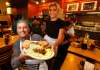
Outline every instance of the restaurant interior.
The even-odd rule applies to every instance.
[[[88,43],[93,42],[93,45],[85,48],[81,46],[80,48],[79,44],[80,42],[75,40],[74,42],[74,37],[72,40],[72,42],[69,47],[69,48],[65,50],[68,51],[63,63],[61,66],[62,67],[58,70],[100,70],[100,0],[0,0],[0,67],[2,67],[4,65],[11,62],[12,52],[13,52],[12,49],[14,44],[18,39],[19,38],[16,32],[16,22],[17,20],[22,18],[29,19],[31,23],[32,19],[37,18],[45,19],[48,14],[48,7],[50,2],[58,2],[61,7],[63,11],[65,19],[63,20],[68,21],[73,21],[73,23],[75,23],[74,27],[75,35],[79,38],[81,39],[82,38],[89,40],[90,41],[85,44],[90,44]],[[3,69],[0,68],[0,69],[1,70]],[[76,41],[76,44],[75,42]]]

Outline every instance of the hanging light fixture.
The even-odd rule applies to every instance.
[[[6,6],[10,6],[10,3],[9,2],[5,2]]]
[[[45,0],[40,1],[43,3],[45,3]]]
[[[36,1],[37,6],[39,3],[39,1]]]
[[[5,2],[5,3],[7,7],[7,9],[6,7],[7,14],[12,14],[12,10],[11,5],[9,2]]]

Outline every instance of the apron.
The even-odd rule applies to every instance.
[[[48,70],[55,70],[53,68],[55,60],[55,57],[51,58],[53,59],[47,60],[48,68]],[[51,36],[45,35],[44,38],[50,45],[52,45],[56,42],[56,39],[49,37]],[[53,47],[55,46],[51,46]]]
[[[27,66],[28,70],[33,70],[34,69],[35,70],[48,70],[48,67],[45,61],[38,60],[32,59],[34,60],[28,59],[29,60],[25,60],[25,64],[20,67],[24,67]],[[24,53],[23,51],[26,49],[22,49],[22,45],[24,41],[21,41],[20,39],[20,48],[21,54],[25,54]],[[22,69],[20,70],[27,70],[27,69],[20,68]],[[31,35],[29,40],[32,40]],[[33,69],[32,69],[32,68],[33,68]]]
[[[56,42],[56,39],[52,38],[46,34],[44,37],[45,40],[48,41],[49,44],[52,45]]]

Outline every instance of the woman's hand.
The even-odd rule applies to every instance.
[[[53,52],[54,50],[55,56],[57,55],[58,47],[59,46],[53,45],[52,48]]]

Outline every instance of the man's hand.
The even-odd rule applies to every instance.
[[[32,59],[32,58],[24,54],[20,54],[20,57],[19,55],[18,59],[23,62],[28,59]]]

